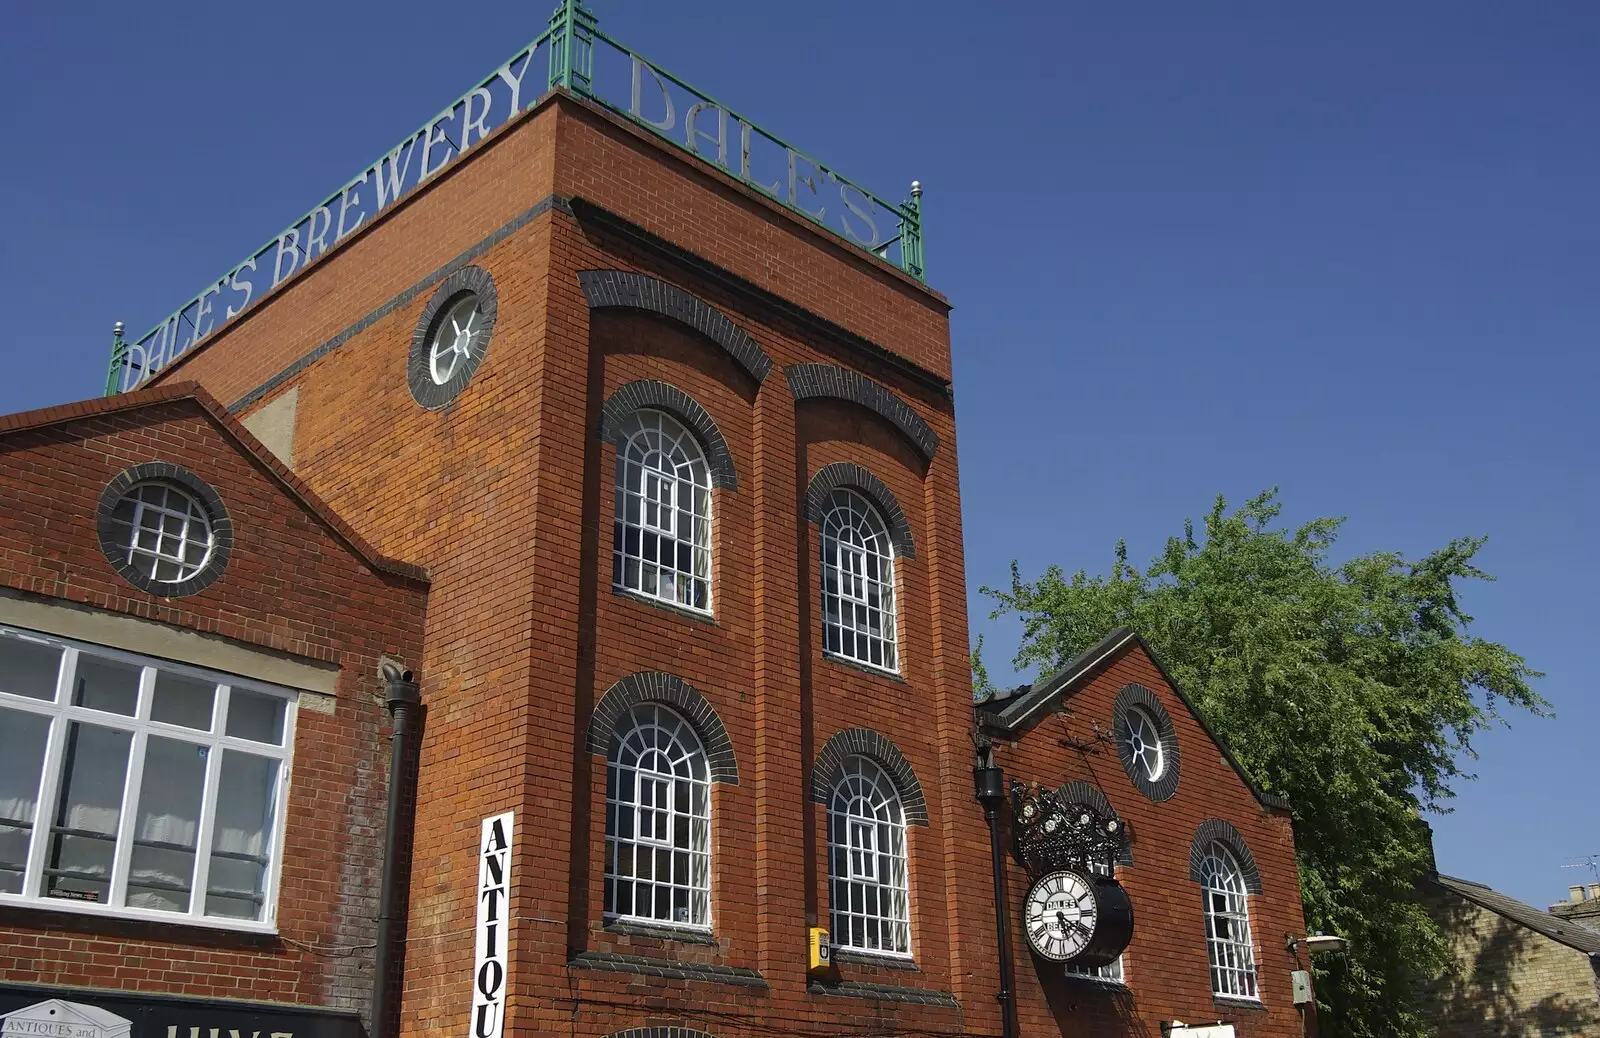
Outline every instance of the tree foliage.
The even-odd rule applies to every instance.
[[[1013,562],[1009,589],[983,588],[998,604],[993,616],[1018,615],[1025,631],[1015,664],[1055,670],[1118,626],[1132,626],[1146,638],[1258,783],[1292,802],[1308,928],[1350,938],[1350,954],[1317,964],[1321,1030],[1327,1036],[1391,1038],[1429,1033],[1417,1012],[1417,987],[1447,962],[1441,936],[1413,898],[1416,884],[1428,868],[1428,839],[1418,821],[1421,810],[1443,811],[1474,754],[1471,737],[1500,721],[1507,705],[1543,715],[1547,705],[1529,683],[1541,675],[1505,646],[1473,636],[1457,595],[1463,581],[1493,579],[1473,564],[1483,539],[1461,538],[1417,560],[1382,551],[1334,565],[1329,556],[1344,519],[1319,518],[1292,530],[1278,524],[1281,508],[1273,489],[1231,511],[1219,496],[1198,539],[1190,522],[1143,571],[1128,563],[1125,544],[1119,542],[1110,575],[1093,577],[1052,566],[1035,581],[1024,581]]]

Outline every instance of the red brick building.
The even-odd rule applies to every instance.
[[[349,1010],[315,1017],[283,1009],[252,1018],[254,1029],[356,1035],[373,960],[334,951],[374,941],[386,788],[385,710],[376,679],[382,658],[420,658],[427,586],[423,570],[380,555],[203,390],[178,384],[0,419],[0,622],[0,1016],[71,987],[248,1000]],[[153,537],[129,552],[128,530],[160,515],[180,527],[191,504],[210,519],[205,554],[180,559]],[[161,1026],[242,1026],[225,1011],[161,1018]],[[145,507],[139,517],[117,506],[126,499]]]
[[[340,199],[381,188],[383,161],[120,359],[124,381],[151,387],[0,423],[0,484],[34,506],[0,518],[0,579],[20,603],[15,636],[64,649],[113,644],[200,669],[192,675],[300,704],[275,759],[290,777],[259,838],[276,841],[249,925],[218,923],[195,897],[181,921],[134,909],[140,836],[118,836],[100,902],[47,901],[56,873],[31,849],[14,898],[0,886],[0,980],[93,989],[74,1005],[106,1005],[107,991],[245,998],[208,1012],[264,1012],[263,1002],[306,1007],[325,1029],[368,1009],[379,952],[392,948],[393,995],[365,1025],[383,1034],[609,1035],[675,1028],[718,1036],[800,1034],[1161,1034],[1173,1023],[1232,1022],[1238,1035],[1300,1035],[1285,937],[1303,934],[1288,812],[1241,773],[1136,637],[1121,631],[1065,673],[975,710],[971,697],[947,301],[922,283],[918,198],[902,204],[896,240],[863,239],[865,193],[790,150],[787,191],[750,173],[750,126],[708,102],[686,109],[690,148],[662,136],[660,119],[639,111],[655,69],[634,59],[631,113],[601,97],[592,20],[567,3],[546,35],[553,87],[535,98],[527,64],[509,63],[458,104],[460,156],[431,161],[432,123],[387,168],[422,152],[416,186],[348,224]],[[1039,784],[1122,824],[1115,874],[1136,916],[1121,975],[1084,976],[1031,954],[1021,924],[1028,878],[1004,833],[1012,975],[999,954],[990,831],[974,791],[974,734],[1012,779]],[[423,708],[413,796],[399,796],[398,855],[385,854],[385,655],[417,676]],[[160,505],[233,538],[223,562],[178,537],[129,563],[140,526],[126,497],[172,491]],[[399,873],[392,935],[378,928],[377,891],[385,861]],[[64,803],[57,758],[44,759],[41,803]],[[56,608],[96,618],[80,630],[29,620]],[[811,969],[812,930],[831,932],[832,966]],[[837,202],[813,208],[795,185],[840,185]],[[508,95],[511,114],[491,130],[475,112]],[[114,619],[142,625],[117,644],[98,635]],[[148,690],[133,715],[156,738]],[[194,641],[216,651],[192,659],[167,646]],[[213,782],[196,817],[221,811]],[[1008,1022],[996,995],[1010,986],[1016,1013]]]

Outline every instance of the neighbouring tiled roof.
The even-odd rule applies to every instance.
[[[1593,955],[1600,955],[1600,931],[1550,914],[1516,900],[1483,885],[1448,875],[1436,874],[1433,878],[1438,885],[1498,915],[1571,948]]]

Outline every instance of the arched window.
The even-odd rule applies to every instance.
[[[1258,995],[1248,910],[1246,881],[1237,860],[1230,850],[1219,841],[1208,846],[1200,863],[1200,877],[1213,993],[1220,995],[1256,999]]]
[[[709,896],[710,882],[709,859],[710,800],[707,758],[698,736],[685,719],[663,704],[645,703],[634,707],[617,729],[607,767],[606,859],[604,900],[606,917],[702,929],[710,928]]]
[[[615,487],[614,586],[699,611],[711,611],[711,487],[705,455],[695,437],[675,419],[660,411],[641,409],[629,416],[619,430]]]
[[[905,823],[900,798],[889,776],[867,757],[853,756],[845,760],[829,806],[829,835],[833,942],[845,948],[904,957],[910,957],[909,898]]]
[[[886,525],[876,509],[858,492],[843,487],[832,492],[829,509],[821,521],[822,601],[825,652],[892,672],[898,672],[894,576],[894,550]]]

